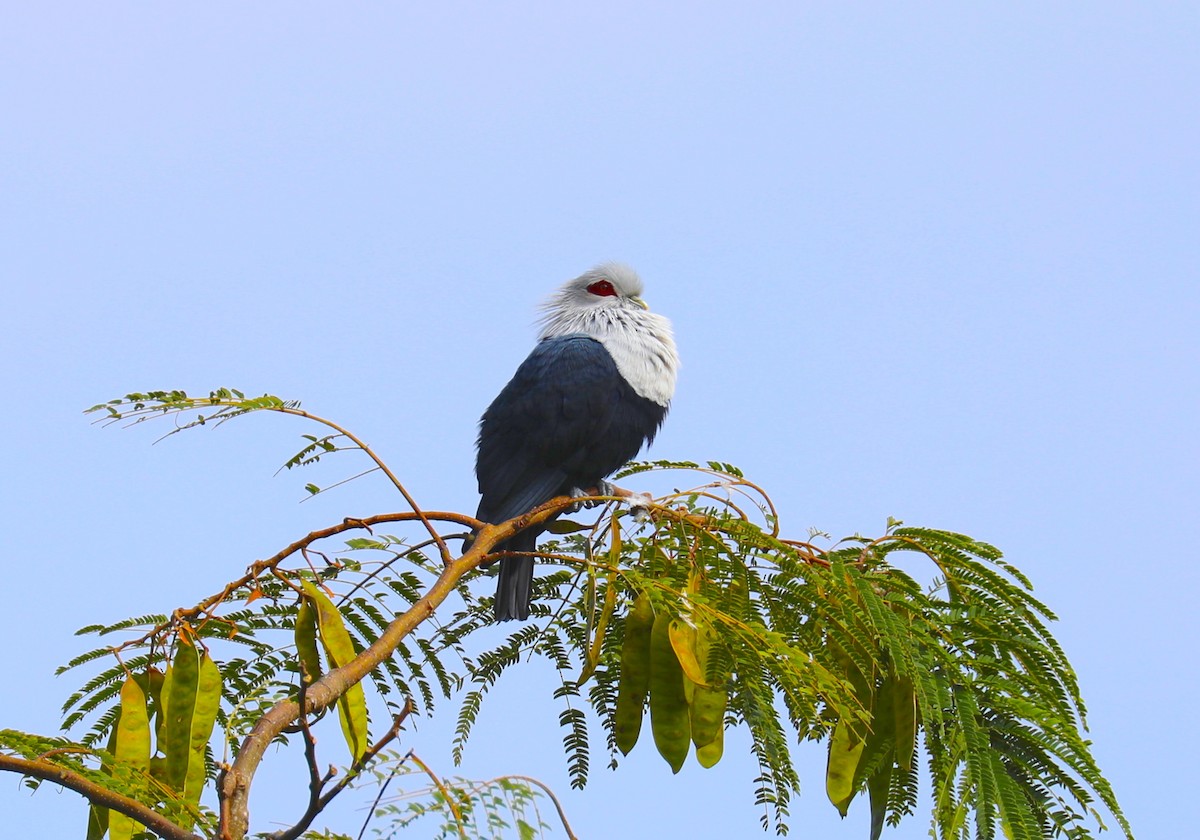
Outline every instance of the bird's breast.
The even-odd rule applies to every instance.
[[[669,404],[674,394],[678,364],[678,358],[671,335],[657,335],[644,330],[614,331],[598,338],[612,357],[621,375],[637,395],[664,407]]]

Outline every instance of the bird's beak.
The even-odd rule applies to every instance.
[[[649,307],[647,303],[639,297],[634,296],[629,299],[643,309],[648,311]]]

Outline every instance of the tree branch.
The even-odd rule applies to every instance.
[[[219,592],[204,599],[192,607],[176,609],[168,623],[157,627],[139,637],[128,640],[114,647],[114,652],[125,648],[142,644],[177,621],[193,619],[228,599],[232,593],[256,580],[262,572],[273,569],[290,556],[298,552],[302,552],[313,543],[351,530],[364,529],[370,531],[372,526],[383,523],[425,520],[449,522],[473,529],[483,525],[478,520],[466,515],[453,512],[430,512],[419,514],[412,512],[400,512],[376,515],[363,518],[347,518],[337,525],[313,531],[290,544],[269,558],[255,561],[244,575],[229,583]]]
[[[166,840],[204,840],[199,836],[176,824],[149,807],[136,800],[117,793],[68,768],[49,762],[0,754],[0,770],[13,772],[55,783],[79,793],[92,803],[117,811],[139,822]]]
[[[478,532],[469,550],[459,558],[451,561],[425,593],[408,611],[397,616],[375,642],[344,666],[328,672],[305,690],[306,713],[314,713],[330,706],[353,685],[361,680],[392,655],[402,640],[429,617],[455,589],[464,576],[478,567],[493,547],[521,531],[551,519],[579,501],[569,496],[560,496],[529,512],[499,525],[484,524],[459,514],[431,513],[427,516],[478,526]],[[223,772],[219,785],[221,838],[225,840],[243,840],[249,828],[249,793],[252,780],[269,744],[300,716],[300,706],[294,699],[279,702],[261,717],[243,741],[233,764]],[[363,527],[374,522],[416,518],[414,514],[393,514],[361,520],[349,520],[341,525],[311,534],[325,536],[353,527]],[[313,540],[305,538],[269,560],[254,565],[271,566]]]
[[[109,423],[131,419],[131,426],[168,413],[218,409],[206,420],[219,425],[241,414],[263,410],[304,418],[325,426],[350,441],[368,457],[387,477],[402,496],[438,546],[444,564],[448,564],[452,558],[443,538],[432,525],[432,517],[427,516],[391,469],[355,434],[333,421],[299,408],[299,401],[288,401],[266,395],[261,398],[246,399],[242,393],[228,388],[210,392],[208,397],[189,397],[182,391],[161,392],[127,395],[125,399],[94,406],[84,413],[106,410],[108,414],[97,422]],[[165,437],[195,426],[205,424],[206,418],[201,414],[197,419],[183,425],[179,425]],[[114,406],[125,403],[133,407],[127,412],[118,411]]]
[[[331,421],[298,408],[282,407],[273,410],[306,418],[323,424],[349,439],[367,455],[389,479],[402,496],[438,546],[444,564],[448,565],[452,560],[452,556],[443,538],[430,521],[437,517],[429,517],[424,513],[415,500],[393,472],[373,451],[370,447],[350,431]]]

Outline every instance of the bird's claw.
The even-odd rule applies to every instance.
[[[612,484],[604,480],[599,480],[593,493],[584,489],[575,487],[570,489],[569,494],[572,499],[588,499],[588,501],[579,502],[571,508],[571,512],[576,512],[583,508],[592,508],[604,504],[602,500],[590,498],[594,496],[611,496],[615,494],[615,489]]]

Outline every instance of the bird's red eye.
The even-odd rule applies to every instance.
[[[615,296],[618,294],[609,280],[600,280],[587,286],[587,291],[594,295],[601,296]]]

